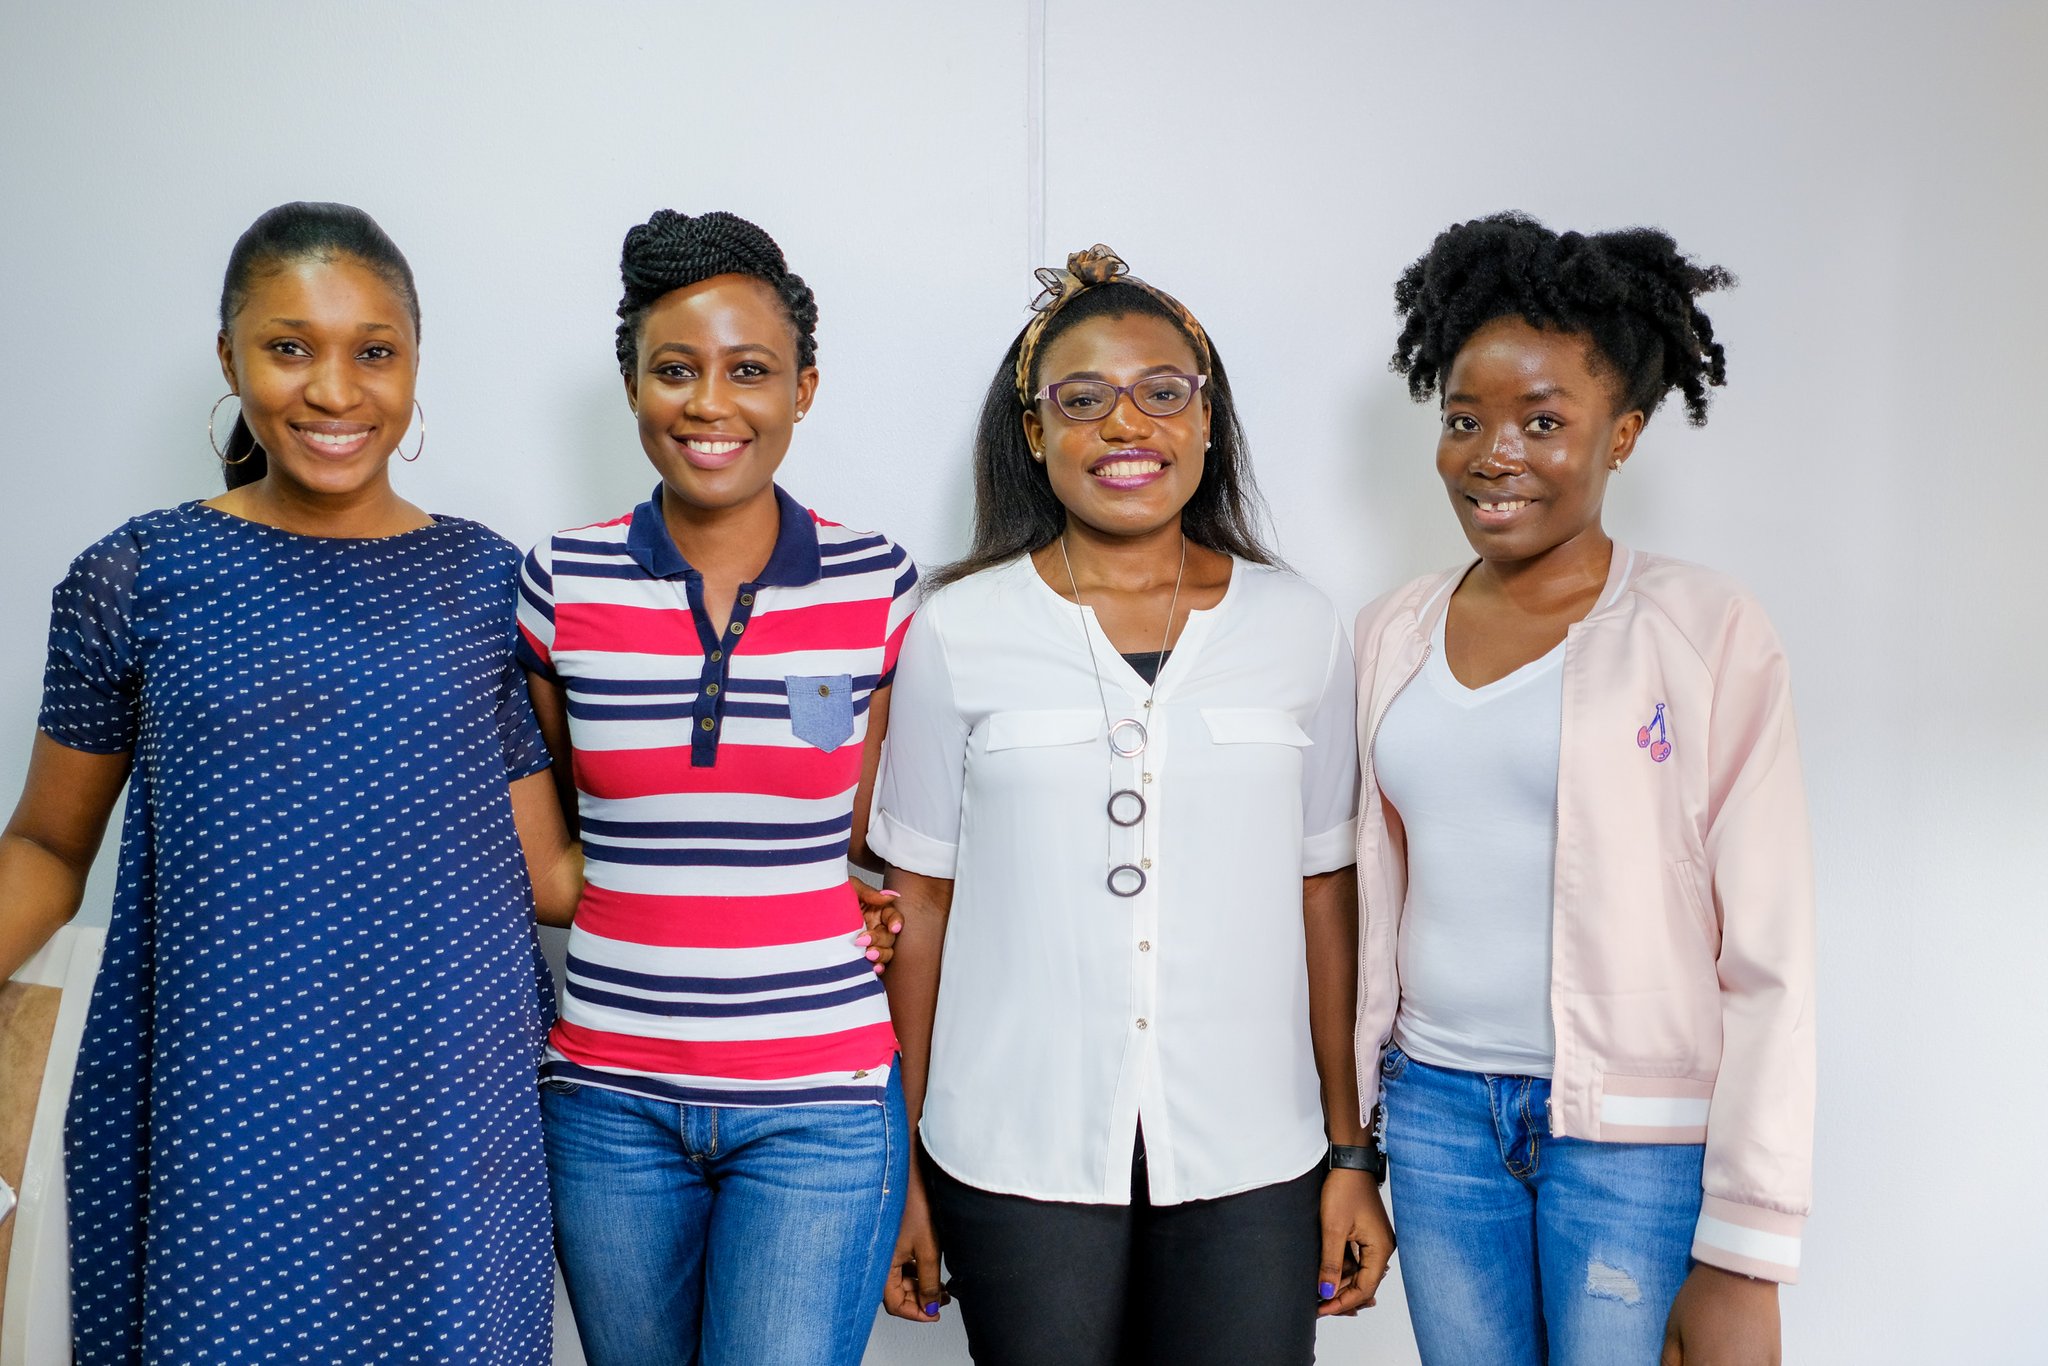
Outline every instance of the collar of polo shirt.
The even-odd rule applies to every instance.
[[[751,582],[756,586],[798,587],[818,581],[822,568],[816,525],[809,512],[777,484],[774,488],[780,520],[775,547],[763,571]],[[649,574],[659,578],[674,578],[693,571],[668,531],[661,509],[662,488],[658,484],[649,500],[635,508],[626,542],[628,552]]]

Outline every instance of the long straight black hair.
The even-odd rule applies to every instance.
[[[403,300],[419,335],[420,311],[414,277],[402,252],[369,214],[351,205],[324,202],[291,202],[265,211],[237,240],[227,265],[220,302],[220,328],[228,335],[258,278],[305,259],[326,260],[345,255],[361,262],[385,280]],[[238,414],[223,455],[226,486],[231,489],[256,482],[267,474],[267,455]]]
[[[1033,458],[1022,424],[1023,410],[1014,379],[1024,333],[1020,329],[991,382],[982,407],[974,445],[975,524],[972,545],[964,557],[939,569],[931,578],[938,587],[1052,544],[1066,528],[1067,512],[1054,493],[1045,467]],[[1198,545],[1260,564],[1278,563],[1259,537],[1265,509],[1252,473],[1246,439],[1237,416],[1226,371],[1211,339],[1206,393],[1211,413],[1210,439],[1201,480],[1182,513],[1184,534]],[[1143,287],[1112,281],[1087,289],[1051,317],[1036,352],[1041,359],[1059,335],[1089,318],[1143,315],[1167,319],[1200,356],[1202,348],[1168,309]],[[1039,361],[1035,361],[1028,388],[1039,389]]]

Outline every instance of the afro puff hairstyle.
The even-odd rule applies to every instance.
[[[1503,317],[1520,317],[1534,327],[1586,336],[1617,380],[1621,411],[1641,410],[1647,419],[1674,388],[1682,393],[1690,423],[1705,424],[1709,387],[1725,385],[1725,355],[1697,301],[1699,295],[1736,284],[1733,276],[1720,266],[1703,266],[1682,255],[1671,236],[1654,228],[1632,228],[1596,234],[1556,233],[1526,215],[1508,212],[1458,224],[1437,235],[1428,252],[1407,268],[1395,286],[1396,312],[1403,324],[1390,368],[1406,377],[1411,396],[1420,402],[1438,393],[1457,354],[1481,326]]]

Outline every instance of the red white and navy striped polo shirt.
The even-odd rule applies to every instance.
[[[704,606],[702,576],[684,560],[663,523],[659,491],[626,518],[557,534],[532,549],[523,567],[519,613],[521,661],[565,690],[586,866],[586,886],[570,933],[564,998],[543,1075],[692,1104],[753,1106],[881,1101],[896,1047],[883,987],[855,939],[863,923],[845,865],[872,692],[889,683],[915,600],[917,570],[895,543],[818,519],[777,487],[780,528],[773,554],[758,579],[741,587],[727,630],[715,634]]]

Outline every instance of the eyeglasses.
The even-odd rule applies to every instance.
[[[1184,411],[1206,381],[1206,376],[1177,373],[1164,373],[1146,377],[1129,385],[1121,386],[1098,380],[1077,379],[1050,383],[1035,396],[1040,400],[1050,399],[1068,420],[1083,422],[1102,420],[1114,410],[1121,396],[1127,395],[1141,412],[1154,417],[1169,417]]]

